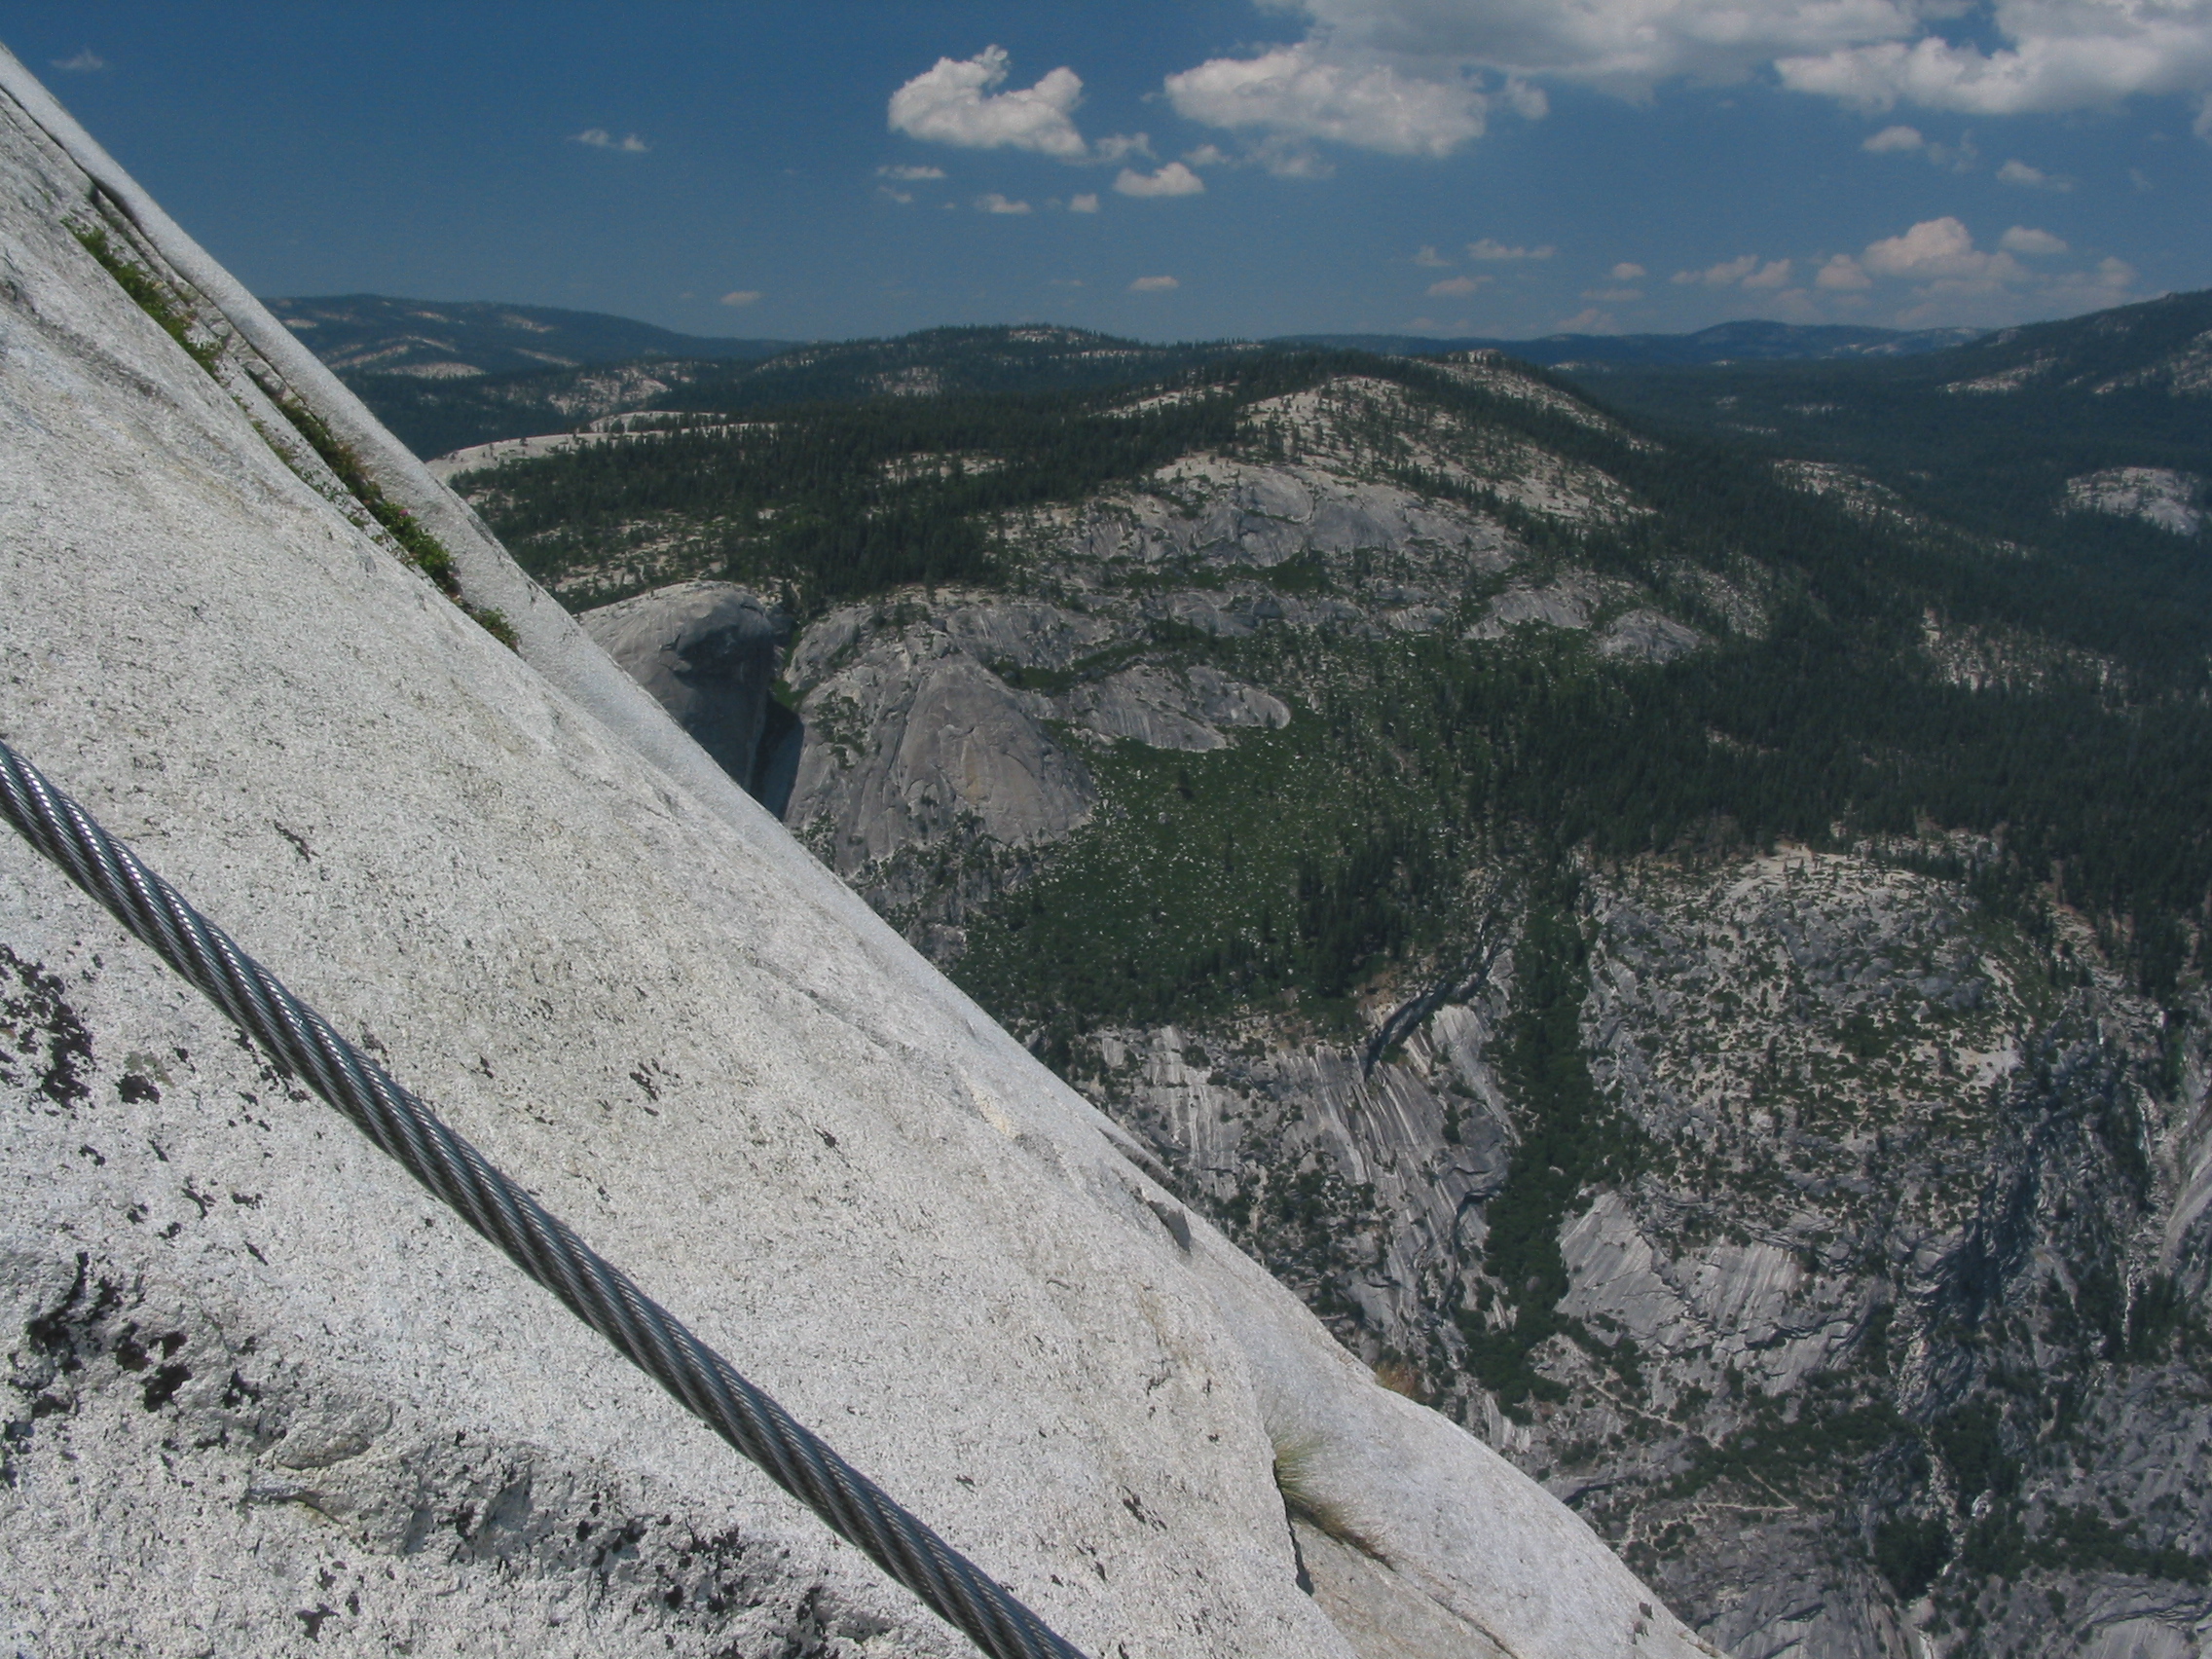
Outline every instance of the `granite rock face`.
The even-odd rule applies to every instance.
[[[480,529],[8,58],[0,55],[0,730],[487,1153],[851,1457],[1093,1654],[1346,1657],[1387,1629],[1469,1628],[1518,1657],[1703,1650],[1577,1518],[1447,1419],[1382,1388],[1282,1289],[1148,1174],[1149,1154],[1038,1065],[811,859],[509,562]],[[959,1653],[964,1647],[474,1238],[11,835],[0,845],[0,1628],[20,1653]],[[280,400],[313,413],[453,553],[465,602],[506,614],[518,654],[409,566],[373,508],[294,441]],[[1360,1590],[1307,1594],[1273,1462],[1300,1447],[1303,1503],[1361,1521]],[[93,226],[190,313],[191,355],[71,235]]]
[[[1250,1018],[1225,1030],[1122,1029],[1101,1033],[1071,1066],[1094,1097],[1158,1147],[1181,1186],[1390,1377],[1469,1423],[1596,1523],[1714,1643],[1747,1659],[1862,1659],[1940,1651],[1935,1610],[1899,1592],[1867,1539],[1901,1522],[1934,1527],[1939,1552],[1992,1563],[1965,1590],[1984,1652],[2194,1652],[2212,1629],[2212,1599],[2195,1580],[2212,1484],[2202,1363],[2157,1322],[2201,1295],[2212,1271],[2204,1014],[2176,1033],[2076,938],[2057,946],[2080,981],[2052,986],[2028,942],[1984,918],[1957,887],[1865,860],[1794,853],[1692,873],[1656,866],[1586,881],[1582,927],[1590,942],[1581,1024],[1592,1079],[1645,1147],[1635,1181],[1586,1190],[1559,1218],[1563,1331],[1535,1350],[1541,1392],[1506,1403],[1468,1380],[1462,1345],[1508,1294],[1486,1272],[1490,1210],[1533,1124],[1504,1066],[1515,1009],[1515,946],[1486,952],[1482,972],[1409,1002],[1411,1026],[1375,1006],[1367,1049],[1316,1041],[1292,1020]]]
[[[2166,468],[2129,466],[2085,474],[2067,480],[2067,503],[2075,509],[2134,518],[2178,535],[2194,536],[2206,523],[2205,481],[2196,475]]]
[[[910,847],[928,847],[965,830],[1010,849],[1064,835],[1082,822],[1094,798],[1083,761],[1047,731],[1045,700],[1010,687],[940,629],[906,630],[878,643],[806,692],[805,717],[811,738],[802,755],[788,815],[796,826],[816,826],[824,853],[839,870],[853,871]]]
[[[587,611],[577,618],[587,635],[662,706],[699,746],[751,793],[780,815],[790,794],[800,740],[797,724],[773,697],[781,649],[791,635],[789,621],[756,596],[732,583],[692,580]]]
[[[1144,638],[1141,618],[982,595],[940,594],[929,602],[842,608],[807,628],[793,648],[787,679],[800,696],[806,735],[785,818],[818,852],[886,912],[930,910],[920,941],[952,940],[966,912],[1020,879],[1036,850],[1062,839],[1086,822],[1097,796],[1083,750],[1124,739],[1155,748],[1200,753],[1222,748],[1236,728],[1280,729],[1292,717],[1285,702],[1201,663],[1125,662]]]

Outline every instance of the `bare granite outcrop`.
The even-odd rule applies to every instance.
[[[756,596],[733,583],[689,580],[587,611],[577,619],[586,633],[736,781],[780,815],[790,795],[801,740],[797,722],[774,698],[780,650],[791,635],[789,620]]]

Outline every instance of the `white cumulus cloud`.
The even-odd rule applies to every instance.
[[[904,165],[885,165],[876,169],[877,176],[901,182],[942,181],[946,176],[944,169],[932,166]]]
[[[1456,73],[1431,77],[1402,73],[1390,63],[1339,56],[1310,41],[1247,58],[1215,58],[1165,79],[1166,93],[1178,114],[1201,124],[1294,140],[1325,140],[1395,155],[1443,157],[1485,132],[1490,99]]]
[[[942,57],[930,69],[900,87],[889,99],[889,129],[925,141],[970,148],[1017,148],[1063,159],[1085,159],[1088,149],[1070,117],[1082,96],[1082,81],[1069,67],[1055,68],[1028,89],[994,92],[1008,78],[1009,54],[994,44],[969,60]]]
[[[1180,286],[1178,279],[1171,276],[1139,276],[1130,282],[1129,289],[1135,292],[1161,292],[1174,290]]]
[[[1012,200],[999,192],[991,192],[978,197],[975,203],[977,210],[996,215],[1026,215],[1033,211],[1031,204],[1025,200]]]
[[[719,304],[734,308],[744,308],[756,304],[763,298],[762,292],[756,290],[737,290],[721,294]]]
[[[2014,226],[1998,238],[1998,245],[2010,254],[2026,254],[2033,259],[2048,259],[2049,255],[2066,253],[2066,238],[2053,236],[2046,230],[2036,230],[2031,226]]]
[[[1090,159],[1098,163],[1110,165],[1131,156],[1139,156],[1149,159],[1156,159],[1147,133],[1141,131],[1133,134],[1113,134],[1099,140],[1092,147]]]
[[[1486,238],[1467,244],[1467,251],[1470,257],[1479,261],[1499,261],[1547,260],[1554,256],[1557,248],[1548,244],[1533,247],[1506,244]]]
[[[1752,290],[1780,289],[1788,286],[1792,269],[1792,261],[1786,258],[1768,263],[1743,278],[1742,287]]]
[[[1648,275],[1646,268],[1634,262],[1621,262],[1611,267],[1610,276],[1615,281],[1625,282],[1641,279]]]
[[[1617,322],[1611,314],[1593,306],[1556,324],[1558,332],[1591,334],[1611,332],[1617,329]]]
[[[1840,292],[1861,292],[1872,287],[1872,279],[1854,257],[1837,253],[1823,264],[1815,277],[1816,285],[1822,289]]]
[[[1481,69],[1525,82],[1534,77],[1569,78],[1634,93],[1675,75],[1710,80],[1740,78],[1783,54],[1820,52],[1914,35],[1921,7],[1912,0],[1285,0],[1285,8],[1305,14],[1314,26],[1304,45],[1342,60],[1377,59],[1438,78]]]
[[[1950,16],[1984,25],[1957,41],[1920,26],[1904,37],[1837,47],[1824,54],[1781,56],[1775,65],[1784,85],[1878,111],[1902,103],[1991,116],[2045,114],[2115,104],[2130,96],[2204,92],[2212,84],[2212,0],[1990,0],[1966,6],[1924,9],[1933,21]],[[1972,35],[1984,33],[2002,43],[1990,51]]]
[[[1217,58],[1167,80],[1178,110],[1215,125],[1262,125],[1396,153],[1444,153],[1481,134],[1489,107],[1499,102],[1532,117],[1544,113],[1542,80],[1573,81],[1638,98],[1671,78],[1714,84],[1771,72],[1787,87],[1876,112],[1903,104],[1980,115],[2049,113],[2112,105],[2135,96],[2183,95],[2193,102],[2197,134],[2212,140],[2212,0],[1261,0],[1267,7],[1301,15],[1309,25],[1304,39],[1249,58]],[[1362,105],[1399,110],[1394,119],[1351,119],[1351,88],[1363,89]]]
[[[2007,162],[1997,170],[1996,177],[2001,182],[2023,188],[2046,190],[2060,193],[2070,192],[2073,188],[2073,180],[2065,177],[2051,174],[2013,158]]]
[[[1142,173],[1130,168],[1124,168],[1116,179],[1114,189],[1120,194],[1142,198],[1176,197],[1202,194],[1206,188],[1202,179],[1182,162],[1171,162],[1149,173]]]
[[[1908,297],[1894,313],[1894,321],[1906,327],[1949,323],[1995,323],[2103,309],[2134,299],[2138,273],[2123,260],[2108,257],[2083,270],[2032,269],[2016,256],[2048,261],[2070,252],[2067,241],[2046,230],[2016,225],[2004,232],[1994,249],[1978,248],[1967,226],[1953,215],[1918,222],[1899,235],[1876,240],[1856,255],[1833,254],[1821,263],[1813,280],[1816,289],[1862,307],[1884,283],[1902,285]]]
[[[645,154],[651,147],[634,132],[617,139],[607,129],[602,128],[590,128],[571,136],[573,141],[590,148],[618,151],[629,154]]]
[[[2052,256],[2069,251],[2069,244],[2057,236],[2045,230],[2022,226],[2013,226],[2007,230],[2000,239],[1999,246],[2004,250],[2030,256]]]
[[[91,73],[108,68],[109,64],[89,47],[67,58],[57,58],[50,60],[55,68],[73,73]]]
[[[1099,209],[1099,197],[1094,193],[1083,193],[1072,196],[1068,204],[1069,210],[1078,213],[1096,213]]]
[[[1917,223],[1901,235],[1870,242],[1860,259],[1864,269],[1875,275],[1919,279],[1944,278],[2000,279],[2020,273],[2016,264],[2005,253],[1990,254],[1976,250],[1968,228],[1953,215]]]
[[[1924,137],[1917,129],[1906,125],[1892,125],[1867,137],[1861,146],[1863,151],[1875,154],[1883,154],[1918,151],[1924,147]]]
[[[1487,276],[1476,276],[1464,275],[1439,280],[1429,285],[1425,292],[1432,297],[1471,295],[1493,278]]]

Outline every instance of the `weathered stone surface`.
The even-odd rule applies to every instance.
[[[1200,1220],[1172,1233],[1122,1132],[1053,1080],[812,862],[483,538],[340,390],[291,360],[281,329],[184,240],[9,58],[1,57],[0,243],[10,276],[0,324],[0,729],[592,1241],[1091,1653],[1332,1656],[1353,1651],[1298,1583],[1283,1506],[1269,1474],[1277,1440],[1318,1443],[1313,1491],[1370,1516],[1397,1582],[1530,1658],[1697,1647],[1671,1620],[1636,1636],[1643,1590],[1575,1518],[1445,1419],[1375,1385],[1291,1298]],[[0,856],[0,1330],[8,1351],[0,1513],[0,1629],[40,1659],[107,1652],[952,1654],[963,1649],[287,1080],[13,835]],[[255,429],[274,413],[248,372],[341,426],[516,620],[525,654],[510,653],[398,560],[315,469]],[[92,166],[226,343],[216,374],[203,370],[94,264],[60,222],[89,197]]]
[[[577,619],[587,635],[646,691],[736,781],[760,799],[786,742],[795,750],[800,736],[775,704],[771,690],[779,672],[779,648],[789,636],[789,623],[771,606],[734,583],[702,580],[679,583],[583,613]],[[783,801],[769,800],[770,811],[780,812]]]
[[[1145,664],[1077,687],[1056,703],[1064,719],[1103,738],[1129,738],[1153,747],[1200,752],[1221,748],[1227,742],[1219,726],[1280,728],[1290,723],[1290,709],[1279,698],[1236,682],[1201,664],[1179,672]]]
[[[1469,639],[1493,640],[1502,638],[1515,628],[1531,623],[1572,631],[1587,631],[1613,593],[1613,586],[1584,571],[1567,571],[1541,585],[1514,583],[1493,597],[1482,618],[1466,632]]]
[[[1502,567],[1507,541],[1495,524],[1473,513],[1443,508],[1395,486],[1346,478],[1316,466],[1267,466],[1207,455],[1179,461],[1156,474],[1148,489],[1103,499],[1085,508],[1078,518],[1073,546],[1085,558],[1148,562],[1188,558],[1267,569],[1307,553],[1361,549],[1400,551],[1423,544],[1451,550],[1486,569]]]
[[[2067,504],[2076,509],[2133,518],[2179,535],[2196,535],[2206,523],[2205,481],[2196,475],[2165,468],[2133,466],[2109,469],[2070,478],[2066,485]]]
[[[1084,820],[1094,797],[1086,769],[1043,725],[1051,705],[1038,694],[1014,691],[938,628],[919,628],[877,635],[861,654],[808,691],[803,707],[809,732],[787,815],[840,871],[852,872],[910,846],[929,846],[964,830],[1010,848],[1063,835]]]
[[[1096,738],[1203,753],[1225,745],[1224,728],[1285,726],[1292,712],[1280,699],[1202,664],[1095,669],[1057,692],[1018,689],[1001,677],[1035,669],[1061,676],[1142,625],[1125,616],[1085,614],[1046,604],[942,593],[927,605],[845,607],[810,626],[793,647],[789,679],[802,692],[807,734],[786,818],[879,904],[897,910],[923,897],[929,881],[916,879],[915,855],[950,848],[978,879],[957,893],[939,892],[929,924],[955,929],[964,909],[1001,890],[988,856],[1058,840],[1083,822],[1095,798],[1087,768],[1053,736],[1050,722],[1064,722]]]
[[[1478,1627],[1425,1596],[1409,1594],[1403,1580],[1370,1551],[1346,1542],[1306,1521],[1292,1523],[1302,1562],[1320,1606],[1344,1629],[1358,1659],[1507,1659],[1507,1654]]]
[[[2149,1088],[2160,1017],[2104,972],[2059,1002],[2043,1002],[2033,959],[1954,886],[1867,860],[1788,853],[1695,874],[1656,867],[1588,882],[1589,989],[1581,1019],[1594,1082],[1647,1136],[1644,1172],[1630,1186],[1586,1191],[1562,1218],[1559,1242],[1569,1284],[1557,1311],[1578,1328],[1537,1350],[1560,1396],[1505,1413],[1452,1359],[1484,1271],[1488,1200],[1505,1181],[1528,1124],[1493,1059],[1511,1004],[1512,956],[1497,957],[1479,991],[1453,985],[1392,1048],[1381,1005],[1368,1053],[1323,1044],[1260,1014],[1224,1031],[1112,1030],[1077,1069],[1089,1091],[1155,1143],[1197,1206],[1222,1219],[1386,1374],[1422,1387],[1604,1528],[1717,1645],[1763,1659],[1915,1659],[1933,1640],[1931,1604],[1903,1605],[1875,1566],[1869,1530],[1893,1514],[1955,1516],[1959,1534],[1991,1516],[2096,1512],[2137,1540],[2137,1565],[2018,1566],[2018,1581],[1981,1596],[1984,1638],[1994,1651],[2178,1650],[2212,1626],[2212,1595],[2188,1580],[2148,1580],[2149,1551],[2212,1548],[2212,1421],[2200,1363],[2178,1354],[2120,1366],[2073,1310],[2170,1272],[2195,1298],[2212,1268],[2212,1120],[2200,1036],[2189,1036],[2170,1094]],[[2026,1385],[2036,1417],[2006,1428],[2007,1490],[1957,1487],[1938,1455],[1945,1425]],[[1812,1437],[1762,1453],[1777,1422],[1861,1389],[1890,1449],[1862,1466]],[[2063,1430],[2046,1403],[2063,1397],[2081,1414]],[[2067,1598],[2065,1629],[2050,1629],[2050,1592]]]
[[[1498,593],[1465,637],[1483,641],[1501,640],[1514,629],[1530,623],[1571,631],[1590,631],[1604,612],[1632,591],[1582,571],[1568,571],[1540,586],[1515,584]],[[1617,614],[1597,633],[1596,649],[1601,656],[1658,663],[1681,656],[1705,643],[1699,632],[1648,606],[1640,606]]]
[[[1117,633],[1111,622],[1042,603],[979,596],[974,602],[941,605],[942,627],[953,642],[986,664],[1012,664],[1022,668],[1062,670],[1113,639]]]
[[[1697,648],[1705,641],[1697,631],[1660,611],[1641,608],[1619,615],[1600,633],[1597,647],[1600,655],[1655,663],[1669,662]]]

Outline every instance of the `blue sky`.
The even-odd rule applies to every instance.
[[[1905,326],[2025,321],[2212,283],[2212,0],[1118,0],[1114,5],[851,0],[733,4],[0,4],[0,36],[203,243],[259,292],[504,300],[614,312],[692,332],[795,339],[889,334],[940,323],[1055,320],[1156,339],[1351,330],[1529,336],[1564,329],[1678,331],[1743,315]]]

